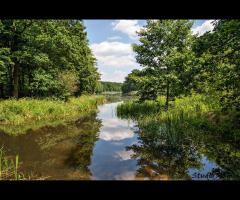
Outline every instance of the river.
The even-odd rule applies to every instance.
[[[155,138],[146,136],[142,137],[139,136],[140,131],[136,121],[121,119],[116,115],[116,106],[123,102],[119,100],[120,101],[107,103],[98,107],[98,112],[72,123],[63,124],[53,127],[48,126],[37,130],[30,130],[28,134],[13,137],[2,133],[0,135],[0,145],[4,146],[8,155],[12,156],[19,155],[21,163],[21,169],[25,174],[29,174],[33,177],[42,177],[43,179],[62,180],[141,180],[155,179],[158,180],[181,179],[198,179],[203,180],[210,179],[221,179],[222,167],[217,164],[218,157],[225,159],[224,155],[219,154],[215,155],[213,150],[199,152],[198,145],[206,146],[210,144],[204,140],[198,143],[189,143],[179,150],[176,148],[168,145],[167,149],[163,149],[161,144]],[[222,144],[220,141],[217,145]]]

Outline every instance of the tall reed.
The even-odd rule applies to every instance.
[[[20,172],[19,171],[19,157],[20,156],[16,155],[15,159],[6,156],[3,146],[2,148],[1,146],[0,151],[0,180],[19,180],[24,179],[24,175]]]
[[[101,104],[105,102],[105,97],[101,96],[88,96],[84,95],[77,98],[71,98],[66,102],[58,100],[48,99],[39,99],[23,98],[18,100],[14,99],[4,100],[0,101],[0,129],[10,134],[15,134],[24,133],[23,129],[27,130],[26,128],[36,127],[38,128],[44,125],[50,125],[56,122],[58,123],[61,122],[70,121],[92,112],[96,110],[97,105]],[[22,130],[17,132],[16,130]]]

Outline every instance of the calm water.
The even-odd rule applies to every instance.
[[[116,114],[116,107],[121,101],[105,104],[98,107],[99,112],[79,120],[75,122],[55,127],[44,127],[21,136],[13,137],[0,132],[0,146],[3,145],[10,156],[18,154],[22,163],[22,169],[25,173],[43,177],[47,179],[81,179],[104,180],[142,180],[154,179],[158,180],[179,179],[191,179],[195,180],[218,179],[230,178],[239,179],[239,148],[226,141],[217,140],[211,137],[186,135],[163,138],[155,133],[148,132],[144,134],[139,129],[136,123],[130,120],[120,119]]]

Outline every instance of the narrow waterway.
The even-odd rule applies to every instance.
[[[99,112],[97,117],[102,121],[102,126],[100,129],[99,138],[94,147],[92,159],[90,167],[92,174],[92,179],[134,179],[137,165],[136,159],[131,159],[132,150],[126,150],[126,147],[138,142],[137,135],[138,129],[135,123],[130,120],[119,119],[116,114],[116,109],[117,105],[122,102],[118,102],[116,103],[112,103],[99,106]]]
[[[226,146],[225,141],[219,141],[215,138],[198,135],[194,136],[185,135],[163,138],[158,132],[152,133],[150,128],[146,133],[141,133],[135,121],[119,118],[116,113],[116,108],[122,101],[107,103],[98,107],[98,112],[72,123],[62,124],[55,127],[46,127],[36,130],[29,130],[28,134],[12,137],[0,131],[0,146],[4,146],[9,156],[19,155],[21,162],[21,169],[25,174],[29,174],[33,177],[41,177],[47,179],[73,179],[80,180],[84,179],[99,180],[118,180],[155,179],[159,180],[178,179],[224,179],[225,177],[222,172],[238,170],[238,166],[232,166],[231,163],[236,163],[236,157],[230,157],[230,153],[225,155],[216,149]],[[232,154],[237,153],[234,149],[230,149]]]

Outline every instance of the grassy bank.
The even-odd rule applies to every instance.
[[[232,180],[239,180],[240,174],[240,153],[239,144],[240,140],[239,113],[235,111],[222,112],[217,100],[212,96],[195,95],[177,98],[171,102],[168,111],[165,110],[164,103],[164,98],[160,97],[155,101],[147,101],[140,103],[137,101],[128,101],[118,106],[117,111],[119,117],[132,119],[138,124],[140,145],[136,144],[130,145],[127,149],[134,152],[133,156],[138,159],[140,164],[138,174],[149,174],[150,169],[154,170],[155,175],[148,175],[152,177],[163,174],[175,179],[187,179],[191,178],[187,171],[191,168],[201,169],[203,165],[202,157],[206,157],[211,162],[216,163],[217,167],[210,172],[221,179]]]
[[[98,104],[101,104],[105,102],[105,98],[102,96],[82,96],[77,98],[70,98],[68,102],[62,102],[64,101],[46,99],[42,100],[38,99],[32,99],[26,98],[17,100],[13,99],[0,101],[0,129],[11,134],[17,134],[26,130],[30,128],[36,128],[40,127],[44,125],[53,124],[57,124],[60,122],[64,122],[76,119],[88,114],[96,110]]]
[[[175,101],[170,102],[170,105],[168,111],[165,110],[164,103],[164,98],[160,97],[155,101],[147,101],[140,103],[136,101],[129,101],[123,104],[119,105],[117,109],[118,115],[123,118],[131,118],[136,120],[140,126],[153,126],[160,123],[170,125],[177,130],[181,129],[194,128],[197,130],[202,130],[212,132],[219,134],[229,133],[227,137],[239,138],[239,129],[238,125],[239,113],[235,112],[231,112],[225,113],[221,112],[221,108],[218,102],[214,97],[195,94],[190,96],[176,98]]]

